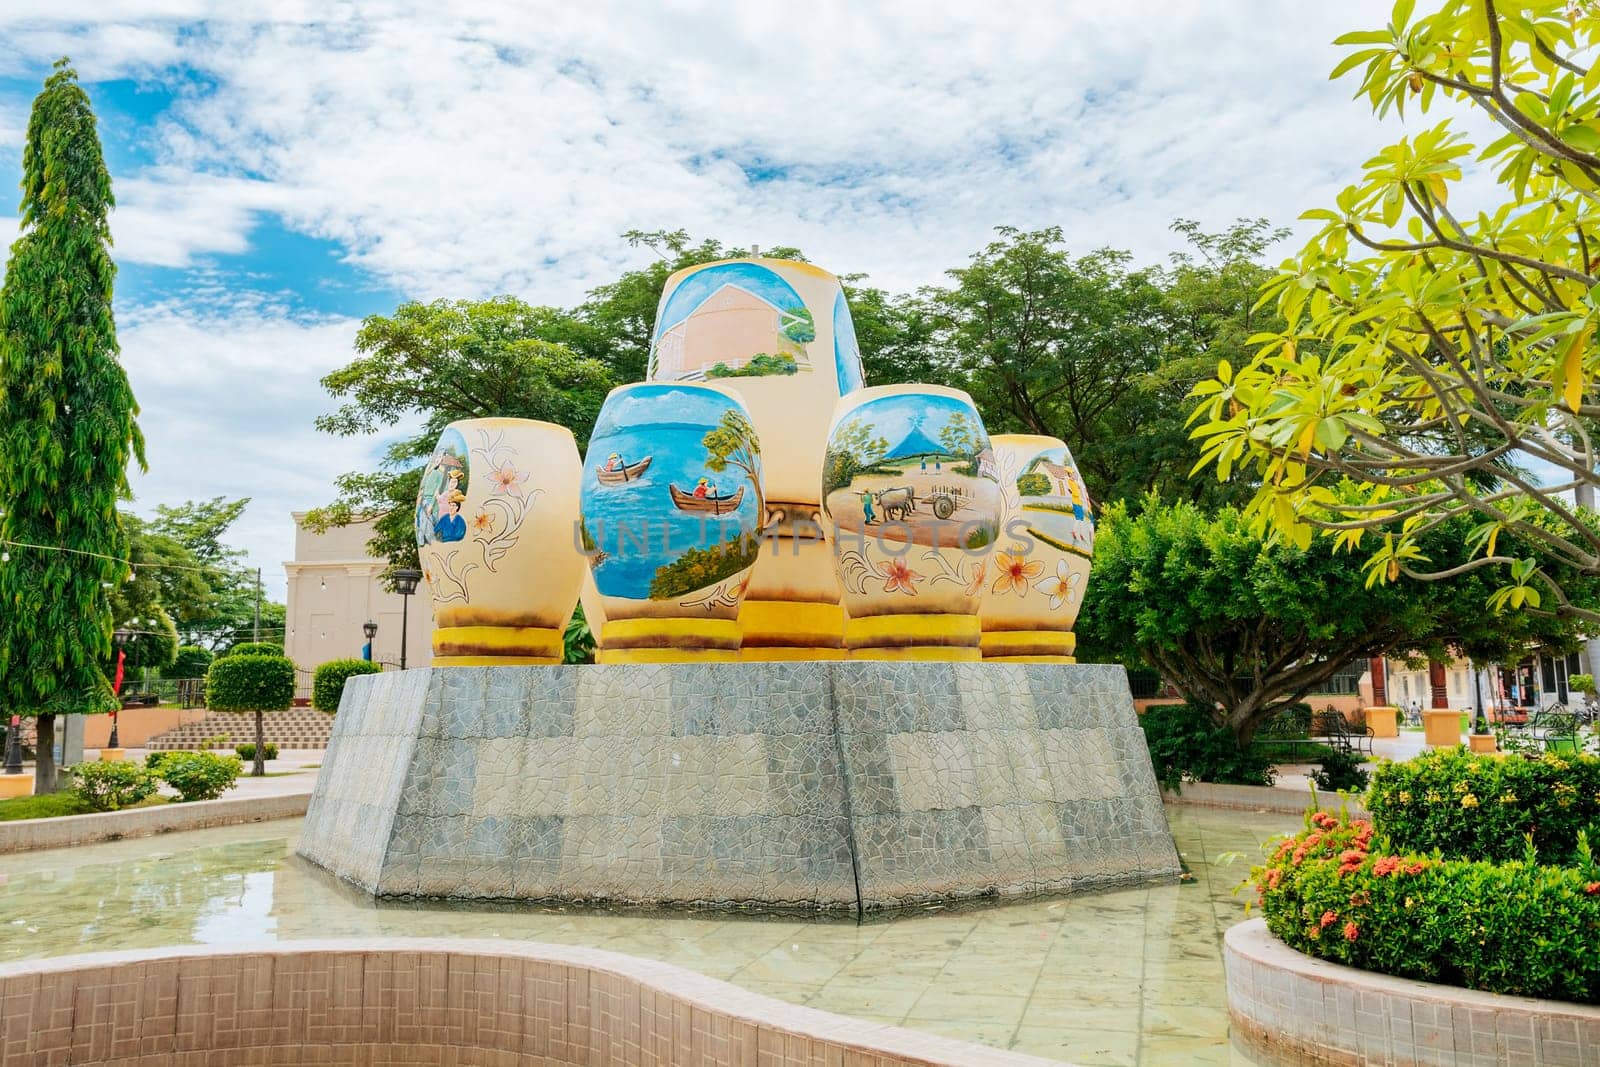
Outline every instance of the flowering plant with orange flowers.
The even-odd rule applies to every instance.
[[[1305,830],[1271,844],[1265,862],[1253,869],[1248,880],[1271,931],[1289,946],[1319,958],[1392,975],[1495,992],[1600,1004],[1600,872],[1584,843],[1577,866],[1541,865],[1531,850],[1519,860],[1491,863],[1393,850],[1382,829],[1368,819],[1315,811],[1307,813]]]

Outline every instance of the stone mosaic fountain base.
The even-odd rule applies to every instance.
[[[350,679],[299,841],[299,854],[375,895],[776,907],[850,912],[983,896],[1007,896],[1175,879],[1180,867],[1123,670],[1116,666],[988,663],[755,663],[420,669]]]

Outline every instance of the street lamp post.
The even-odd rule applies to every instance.
[[[120,683],[114,693],[119,701],[118,706],[111,711],[111,727],[107,746],[112,749],[120,748],[119,739],[118,719],[120,708]],[[132,636],[130,631],[123,629],[116,629],[113,634],[114,645],[120,650],[126,647]]]
[[[410,568],[395,570],[394,575],[396,591],[402,596],[402,625],[400,649],[400,666],[403,671],[406,667],[408,608],[409,598],[415,593],[418,583],[422,577],[422,571]]]
[[[13,713],[10,717],[7,738],[4,773],[10,775],[20,775],[23,771],[23,761],[21,741],[21,718],[19,714]]]
[[[366,640],[364,651],[364,657],[368,662],[374,659],[373,646],[378,627],[375,621],[370,619],[361,626]]]

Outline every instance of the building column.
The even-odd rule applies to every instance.
[[[1431,696],[1431,707],[1438,709],[1449,708],[1446,668],[1444,664],[1436,660],[1430,659],[1428,667]]]
[[[1371,657],[1369,661],[1369,667],[1374,706],[1383,707],[1389,704],[1386,683],[1386,663],[1384,657]]]

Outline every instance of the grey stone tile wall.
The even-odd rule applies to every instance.
[[[924,900],[1029,893],[1177,876],[1179,866],[1122,669],[1104,666],[845,662],[432,669],[351,679],[299,844],[301,854],[378,895],[723,904],[833,910],[886,908]]]

